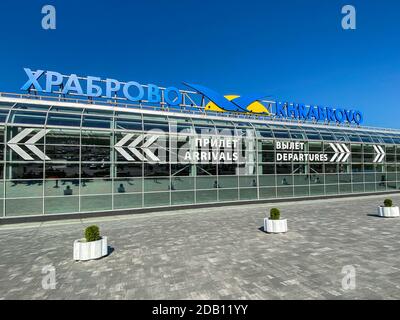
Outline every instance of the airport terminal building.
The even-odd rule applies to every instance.
[[[93,77],[82,78],[25,69],[30,79],[22,89],[29,91],[22,94],[0,93],[1,171],[0,196],[0,218],[7,219],[26,217],[88,213],[114,213],[152,208],[188,206],[295,198],[305,198],[373,193],[396,192],[400,187],[400,130],[361,127],[362,114],[357,111],[324,108],[235,96],[220,96],[207,88],[191,85],[188,91],[171,88],[159,88],[153,85],[139,85],[135,82],[121,83],[115,80],[103,80]]]

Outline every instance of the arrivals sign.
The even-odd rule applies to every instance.
[[[154,84],[143,85],[135,81],[122,82],[118,80],[110,78],[103,79],[95,76],[79,77],[75,74],[65,76],[58,72],[41,70],[32,71],[28,68],[23,68],[28,78],[21,90],[34,90],[38,92],[85,96],[91,98],[122,99],[134,102],[160,103],[170,106],[179,106],[183,104],[183,95],[191,92],[180,90],[175,87],[162,88]],[[246,114],[252,114],[269,117],[291,119],[303,121],[321,121],[328,122],[362,124],[363,116],[360,111],[351,109],[335,108],[276,101],[268,101],[265,94],[233,95],[223,95],[208,88],[200,85],[185,83],[183,84],[202,97],[201,102],[205,98],[209,101],[205,106],[201,105],[206,112],[226,112]],[[191,99],[190,107],[196,107]]]
[[[227,137],[223,138],[218,138],[208,137],[206,138],[195,138],[195,151],[191,151],[187,150],[184,155],[184,162],[192,162],[215,163],[223,162],[226,163],[233,163],[238,161],[239,157],[239,146],[240,138],[231,138]]]

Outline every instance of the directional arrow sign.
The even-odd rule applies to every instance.
[[[351,154],[350,150],[348,148],[345,144],[342,144],[342,146],[344,149],[346,153],[343,159],[342,158],[342,162],[346,162],[350,156]]]
[[[337,162],[341,162],[341,161],[345,155],[344,150],[340,144],[338,144],[336,145],[339,151],[339,156],[337,158]]]
[[[16,144],[18,143],[33,131],[35,130],[33,129],[25,129],[19,133],[13,138],[8,142],[8,146],[21,157],[25,160],[27,161],[30,160],[34,160],[33,158],[20,147]]]
[[[152,135],[142,146],[141,148],[150,159],[152,161],[157,162],[161,160],[152,152],[148,149],[159,137],[160,136]]]
[[[45,155],[42,151],[35,146],[35,143],[45,136],[50,130],[51,129],[45,129],[40,131],[25,143],[26,147],[28,148],[42,160],[50,160],[50,158]]]
[[[377,153],[376,156],[373,161],[375,163],[381,163],[383,160],[385,156],[385,152],[381,146],[379,146],[373,145],[375,152]]]
[[[135,161],[133,157],[125,151],[123,147],[125,143],[126,143],[135,135],[133,134],[126,134],[121,140],[116,143],[114,147],[126,160],[131,161]]]
[[[381,146],[377,146],[381,153],[381,158],[379,158],[378,162],[382,162],[385,156],[385,152]]]
[[[333,149],[335,153],[333,157],[331,158],[330,162],[334,162],[339,154],[339,151],[338,150],[333,143],[330,143],[331,148]]]
[[[152,152],[148,148],[160,137],[155,135],[140,135],[135,138],[129,145],[127,145],[130,140],[134,137],[134,134],[127,134],[119,141],[115,144],[115,148],[126,160],[131,161],[135,161],[135,159],[124,149],[125,147],[137,158],[141,161],[150,161],[157,162],[161,160]],[[138,150],[138,148],[142,149],[145,154],[146,154],[147,158]],[[139,147],[138,145],[143,142],[147,138],[149,139],[145,142]]]
[[[28,128],[22,131],[10,140],[7,144],[10,148],[26,161],[31,160],[35,159],[26,152],[18,145],[23,139],[36,129]],[[43,129],[36,134],[23,144],[30,150],[38,157],[42,160],[52,160],[44,154],[40,149],[36,147],[35,143],[36,143],[48,133],[51,129]]]
[[[136,149],[136,147],[139,143],[143,141],[144,137],[143,135],[139,135],[129,146],[128,149],[138,158],[142,161],[144,161],[146,160],[144,156]]]
[[[349,149],[345,144],[343,144],[335,143],[337,144],[331,143],[329,144],[335,153],[331,159],[330,162],[346,162],[348,159],[351,153]]]

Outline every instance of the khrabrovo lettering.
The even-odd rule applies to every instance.
[[[164,91],[164,99],[167,104],[174,106],[180,104],[182,100],[181,92],[176,87],[170,87],[162,89],[152,83],[144,86],[134,81],[123,83],[117,80],[109,78],[105,79],[98,77],[88,76],[84,78],[79,77],[75,74],[65,76],[57,72],[40,70],[34,71],[28,68],[23,68],[28,77],[28,81],[22,86],[21,90],[25,90],[34,89],[40,92],[50,93],[58,92],[53,88],[56,87],[61,94],[72,94],[91,97],[115,98],[119,95],[124,97],[129,100],[135,102],[143,100],[153,103],[157,103],[161,102],[161,91]],[[45,84],[44,88],[38,81],[44,76],[45,78]]]

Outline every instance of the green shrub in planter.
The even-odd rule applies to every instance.
[[[391,199],[385,199],[384,202],[384,206],[387,207],[392,207],[393,205],[393,203]]]
[[[96,241],[101,239],[100,234],[99,227],[95,225],[94,225],[87,227],[85,230],[85,238],[87,242],[89,242]]]
[[[273,220],[279,220],[280,218],[280,210],[276,208],[272,208],[270,211],[270,219]]]

